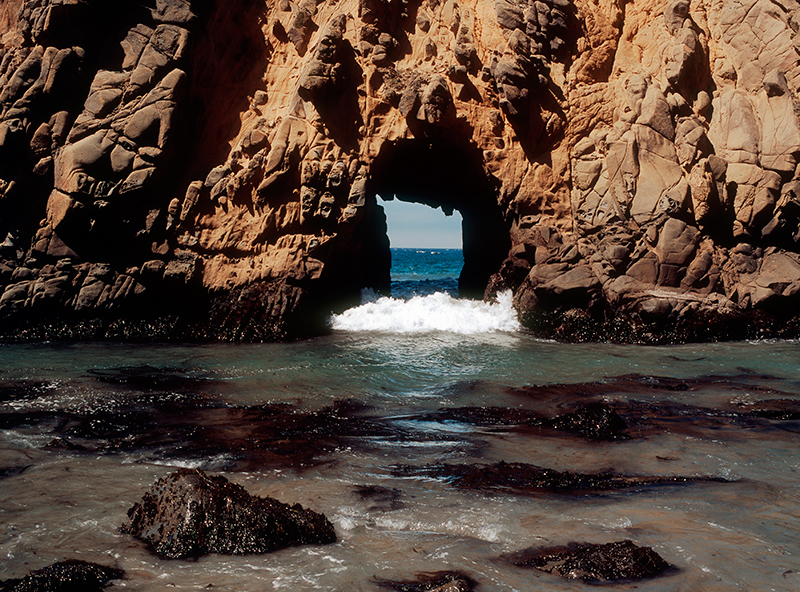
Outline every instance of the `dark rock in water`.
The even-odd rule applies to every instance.
[[[122,570],[78,560],[67,560],[32,572],[23,578],[0,581],[0,592],[94,592],[102,590],[110,580],[122,578],[125,574]]]
[[[57,449],[75,451],[82,451],[80,452],[88,451],[88,448],[79,444],[74,443],[65,438],[61,437],[56,437],[47,444],[46,443],[45,448],[50,449]]]
[[[593,440],[617,440],[630,438],[622,432],[628,427],[625,420],[606,403],[593,401],[579,407],[574,411],[550,417],[544,417],[532,411],[505,407],[476,407],[444,408],[421,416],[425,419],[436,421],[458,421],[487,427],[502,426],[522,426],[543,427],[578,435]]]
[[[15,476],[20,474],[30,467],[32,465],[19,465],[21,466],[4,467],[0,467],[0,480],[6,478]]]
[[[130,396],[106,397],[100,405],[78,410],[19,405],[0,408],[0,430],[36,426],[52,439],[44,446],[49,449],[106,454],[139,452],[157,461],[176,458],[202,462],[213,458],[238,471],[285,467],[303,470],[321,462],[338,448],[348,446],[363,449],[371,447],[376,438],[397,441],[416,441],[424,438],[439,437],[399,427],[375,414],[372,408],[355,401],[338,401],[320,409],[309,409],[297,404],[275,403],[246,406],[232,406],[192,385],[192,378],[184,385],[167,377],[156,379],[163,390],[150,387],[150,377],[144,382],[128,382],[127,378],[114,385],[132,385]],[[201,377],[204,386],[211,387],[211,381]],[[199,467],[220,470],[219,465]]]
[[[538,415],[531,411],[508,407],[472,406],[453,408],[443,408],[421,415],[420,419],[431,421],[455,421],[485,427],[508,426],[539,423],[541,419]]]
[[[414,581],[402,581],[380,580],[377,582],[379,586],[385,589],[401,592],[470,592],[475,589],[477,584],[473,579],[466,575],[458,572],[450,571],[439,571],[439,572],[416,574]]]
[[[325,516],[296,504],[291,506],[270,498],[253,497],[241,486],[231,483],[221,476],[210,476],[199,470],[182,469],[158,480],[137,504],[128,511],[129,522],[120,529],[149,543],[155,553],[164,558],[196,557],[208,553],[237,554],[263,553],[297,545],[333,543],[336,539],[334,528]]]
[[[18,380],[5,380],[0,383],[0,401],[14,401],[32,399],[42,395],[42,393],[47,391],[50,385],[46,382]]]
[[[621,432],[627,428],[625,420],[613,409],[603,402],[593,402],[579,408],[575,411],[542,421],[542,425],[560,430],[579,434],[587,438],[598,440],[611,440],[627,438]]]
[[[775,400],[767,400],[749,404],[748,406],[742,405],[738,407],[748,409],[740,414],[744,417],[755,418],[761,418],[776,421],[791,421],[800,419],[800,404],[798,401],[782,399]]]
[[[163,367],[158,367],[147,365],[139,366],[126,366],[107,369],[90,369],[86,372],[94,379],[113,385],[129,387],[138,391],[147,392],[159,391],[196,392],[214,382],[214,377],[198,371],[179,368]]]
[[[355,493],[363,500],[370,500],[372,503],[368,509],[371,511],[390,511],[402,508],[404,505],[400,498],[402,493],[399,489],[373,485],[365,485],[355,487]]]
[[[800,404],[796,399],[795,389],[779,390],[776,386],[783,384],[778,377],[762,375],[740,367],[741,374],[726,376],[715,375],[681,379],[659,376],[631,374],[606,378],[600,381],[565,384],[543,384],[509,389],[510,393],[524,399],[527,405],[534,404],[539,408],[557,408],[568,404],[578,409],[574,414],[585,414],[583,428],[591,430],[591,408],[595,405],[607,405],[598,398],[614,397],[613,410],[626,425],[623,431],[607,433],[614,440],[646,437],[654,432],[677,432],[694,437],[704,437],[708,430],[748,428],[761,430],[780,429],[796,429],[795,425],[779,426],[774,422],[794,422],[800,419]],[[714,406],[703,407],[690,404],[702,393],[710,395],[709,400],[718,399],[721,391],[731,395]],[[569,422],[557,425],[562,420],[570,418],[570,413],[539,421],[541,425],[549,425],[561,430],[570,428]],[[689,392],[699,395],[678,399],[674,396],[674,392]],[[674,356],[675,362],[700,361],[704,358],[688,360]],[[578,407],[588,399],[595,399],[584,407]],[[598,430],[596,435],[605,435],[603,430]],[[598,426],[602,425],[602,419],[598,418]],[[535,422],[530,421],[526,424],[533,426]]]
[[[579,579],[589,583],[608,583],[624,580],[638,580],[655,577],[671,567],[663,558],[650,547],[639,547],[629,540],[624,540],[605,544],[573,543],[563,546],[527,549],[505,557],[510,562],[521,567],[530,567],[572,579]]]
[[[501,461],[494,464],[443,464],[424,467],[400,467],[395,471],[399,474],[421,474],[445,479],[454,486],[470,489],[489,491],[504,491],[524,495],[531,495],[542,492],[579,492],[606,491],[657,485],[670,485],[697,482],[728,482],[719,477],[696,477],[632,476],[618,475],[612,472],[586,473],[561,472],[548,468],[522,463],[508,463]]]

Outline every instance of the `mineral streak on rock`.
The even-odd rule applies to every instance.
[[[508,555],[503,558],[520,567],[528,567],[593,584],[605,584],[628,580],[640,580],[658,576],[671,567],[653,548],[639,546],[628,540],[624,540],[605,544],[573,543],[564,546],[532,548]]]
[[[19,579],[0,580],[0,591],[5,592],[99,592],[107,587],[110,581],[122,578],[125,573],[121,570],[79,560],[66,560],[32,572],[23,578]]]
[[[291,546],[311,544],[328,544],[336,541],[336,536],[332,525],[324,515],[303,508],[298,504],[291,506],[273,499],[251,496],[241,486],[228,482],[223,476],[210,476],[199,470],[183,469],[158,480],[139,502],[128,510],[129,522],[120,529],[147,542],[156,554],[164,558],[196,557],[209,553],[236,554],[264,553]]]
[[[796,110],[800,73],[797,6],[794,2],[677,0],[614,2],[610,0],[284,1],[264,4],[245,0],[148,0],[110,4],[96,0],[12,0],[0,8],[0,332],[21,337],[144,336],[271,341],[321,332],[327,312],[357,301],[361,288],[388,289],[390,260],[385,216],[375,196],[404,198],[462,214],[465,264],[460,281],[462,294],[490,297],[509,288],[523,324],[546,335],[569,340],[605,339],[651,343],[800,334],[796,305],[800,300],[800,131]]]
[[[612,472],[586,473],[562,472],[525,463],[508,463],[501,461],[494,464],[440,464],[421,467],[403,466],[396,469],[397,474],[424,475],[444,479],[455,487],[491,492],[506,492],[524,495],[534,495],[547,492],[562,493],[608,491],[662,485],[673,485],[704,482],[729,482],[724,478],[715,477],[647,476],[629,476],[616,474]]]

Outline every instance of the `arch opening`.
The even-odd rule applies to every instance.
[[[463,265],[462,240],[462,217],[456,209],[447,216],[443,211],[421,204],[392,199],[380,201],[386,216],[387,229],[391,251],[391,296],[406,299],[419,295],[428,295],[439,291],[458,297],[458,281]]]
[[[458,211],[462,219],[462,241],[463,265],[458,280],[458,292],[461,297],[482,298],[491,275],[498,271],[510,248],[509,232],[496,198],[497,188],[483,169],[479,151],[463,149],[448,139],[413,139],[387,144],[372,164],[369,192],[372,200],[378,196],[427,205],[447,213]],[[386,257],[376,259],[390,266],[389,243],[385,240]]]

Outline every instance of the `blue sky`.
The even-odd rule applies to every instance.
[[[388,232],[391,248],[462,248],[462,231],[461,227],[462,217],[457,210],[450,216],[446,216],[441,209],[436,209],[423,204],[404,202],[396,199],[389,201],[379,199],[378,203],[383,206],[387,218]]]

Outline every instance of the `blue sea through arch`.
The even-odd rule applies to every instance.
[[[458,279],[463,263],[463,254],[461,249],[401,248],[392,248],[391,293],[394,298],[407,299],[417,296],[431,295],[438,292],[448,294],[453,297],[458,297]]]

